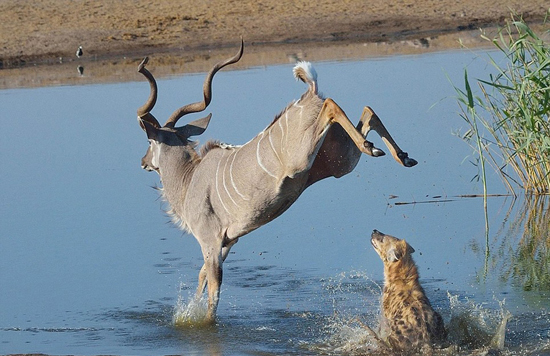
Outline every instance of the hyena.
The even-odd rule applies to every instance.
[[[371,236],[371,242],[374,248],[384,263],[384,284],[382,300],[382,311],[383,317],[380,335],[394,351],[406,353],[416,351],[432,351],[434,345],[442,345],[447,335],[442,318],[432,307],[420,283],[417,267],[411,255],[415,250],[404,240],[374,230]]]

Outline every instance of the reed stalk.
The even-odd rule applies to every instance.
[[[516,196],[515,187],[519,186],[531,194],[550,194],[550,46],[517,15],[512,13],[510,22],[500,30],[496,38],[490,39],[484,35],[481,36],[490,42],[505,55],[506,64],[500,64],[492,57],[488,58],[495,72],[486,79],[476,79],[482,95],[476,97],[471,88],[466,70],[465,75],[465,90],[455,87],[458,95],[457,100],[462,110],[461,116],[469,126],[469,130],[461,137],[475,149],[479,158],[481,174],[486,195],[485,166],[486,162],[499,173],[508,191]]]

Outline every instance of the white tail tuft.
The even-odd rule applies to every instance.
[[[298,79],[309,85],[310,89],[315,93],[317,93],[317,74],[310,62],[301,61],[296,64],[293,70],[293,74],[298,81]]]

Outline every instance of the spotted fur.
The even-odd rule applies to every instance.
[[[382,301],[382,309],[383,319],[381,331],[381,336],[394,351],[405,353],[417,351],[432,350],[434,346],[443,344],[447,334],[440,314],[434,311],[420,283],[417,267],[411,255],[415,250],[405,241],[373,230],[371,241],[372,245],[384,263],[384,285]]]

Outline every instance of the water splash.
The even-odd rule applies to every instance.
[[[177,301],[173,311],[172,322],[174,326],[182,328],[189,328],[205,326],[209,324],[206,317],[207,313],[207,298],[196,299],[194,295],[183,296],[184,285],[180,283],[180,288]]]
[[[372,279],[364,271],[352,271],[350,272],[340,272],[337,276],[323,280],[323,289],[328,293],[328,297],[332,302],[334,313],[343,316],[348,315],[349,319],[353,319],[357,316],[379,308],[382,289],[381,285]]]
[[[343,272],[336,276],[323,281],[323,287],[332,303],[333,315],[324,319],[321,328],[324,335],[317,343],[311,344],[308,348],[317,353],[352,355],[381,355],[386,354],[387,348],[375,332],[379,324],[381,286],[364,272],[358,271]]]
[[[451,317],[447,326],[448,334],[448,339],[452,344],[457,346],[462,349],[467,349],[471,350],[476,349],[487,348],[501,350],[504,348],[506,326],[512,315],[509,311],[504,308],[504,301],[498,301],[500,307],[497,310],[486,308],[466,298],[460,301],[459,296],[448,293],[450,304]]]
[[[369,326],[360,322],[357,318],[349,319],[344,319],[338,316],[335,316],[327,320],[324,328],[327,335],[323,339],[309,347],[313,351],[320,353],[352,355],[379,355],[384,354],[387,349],[384,343],[378,337]]]
[[[362,272],[344,273],[324,281],[324,288],[328,293],[333,305],[333,315],[324,319],[320,328],[323,335],[318,341],[305,346],[310,350],[318,353],[352,355],[392,355],[383,339],[383,335],[378,334],[381,318],[380,302],[381,292],[381,287]],[[504,308],[504,301],[498,301],[499,308],[491,308],[485,305],[476,304],[471,300],[447,293],[449,304],[444,306],[435,305],[442,315],[446,315],[446,327],[449,334],[447,345],[442,349],[434,350],[433,355],[479,355],[508,354],[505,348],[505,340],[506,326],[512,315]]]

